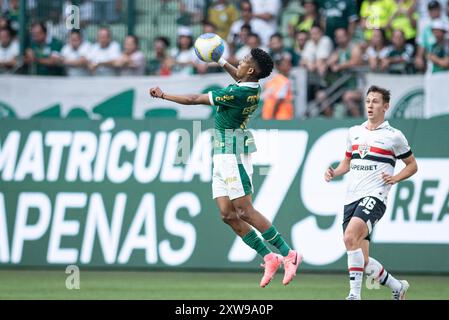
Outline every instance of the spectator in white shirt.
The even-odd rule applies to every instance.
[[[266,31],[268,27],[270,28],[264,20],[253,17],[253,11],[251,3],[249,0],[243,0],[240,4],[241,19],[234,22],[231,26],[228,38],[228,43],[234,43],[235,38],[239,36],[242,26],[247,24],[251,27],[251,31],[258,34],[261,40],[262,46],[267,46],[269,42],[270,36]]]
[[[121,55],[120,45],[116,42],[111,40],[111,32],[108,28],[104,27],[98,30],[97,37],[97,43],[94,44],[89,57],[89,69],[93,75],[100,76],[112,76],[117,75],[117,69],[115,66],[115,60],[119,59]]]
[[[136,36],[132,35],[128,35],[124,41],[124,51],[121,57],[116,62],[116,67],[120,68],[120,74],[123,76],[141,76],[145,74],[145,70],[146,62],[143,52],[139,50],[139,40]]]
[[[66,74],[71,77],[82,76],[86,76],[90,75],[88,68],[88,57],[90,52],[91,46],[89,42],[83,41],[82,36],[79,30],[75,29],[71,31],[69,38],[69,42],[62,49],[61,54],[62,58],[62,62],[66,69]]]
[[[281,10],[281,0],[251,0],[252,7],[253,11],[253,17],[261,19],[265,21],[268,25],[267,29],[263,32],[266,32],[268,39],[272,35],[277,32],[277,25],[278,15]]]
[[[8,29],[0,29],[0,73],[10,72],[17,64],[17,58],[20,52],[18,42],[12,38],[12,30]]]
[[[388,48],[386,44],[387,40],[386,39],[385,30],[381,29],[374,29],[372,35],[370,42],[370,46],[367,48],[364,59],[368,61],[371,71],[380,71],[381,60],[388,56]]]
[[[323,77],[326,72],[327,66],[326,60],[330,57],[333,47],[332,41],[329,37],[324,35],[323,31],[319,25],[314,25],[311,29],[310,34],[310,38],[307,42],[304,49],[301,61],[301,65],[307,68],[308,72],[318,72],[319,75]]]
[[[262,47],[261,46],[261,42],[260,38],[257,34],[253,33],[250,33],[247,38],[246,40],[246,44],[238,50],[235,54],[230,60],[231,64],[238,65],[239,61],[243,60],[243,58],[251,52],[251,49],[258,48]],[[269,51],[264,47],[260,49],[262,49],[266,51]]]
[[[171,55],[175,62],[172,71],[173,74],[193,74],[194,68],[194,64],[196,57],[193,46],[193,35],[189,27],[185,27],[178,28],[177,47],[171,51]]]

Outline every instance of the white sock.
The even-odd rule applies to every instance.
[[[369,274],[376,278],[379,282],[380,284],[385,285],[390,288],[394,291],[399,291],[401,288],[401,283],[385,270],[381,263],[379,262],[375,259],[371,257],[369,257],[369,262],[367,266],[366,265],[367,274]]]
[[[347,251],[348,259],[348,267],[350,282],[350,293],[359,297],[361,296],[361,290],[363,277],[364,267],[364,259],[363,252],[361,248],[351,251]]]

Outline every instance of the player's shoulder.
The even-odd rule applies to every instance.
[[[365,124],[366,123],[361,123],[363,124],[357,124],[350,127],[349,128],[348,132],[350,135],[363,129],[363,128]]]
[[[384,126],[383,129],[390,134],[396,137],[400,137],[404,136],[404,135],[401,130],[392,126],[386,121]]]

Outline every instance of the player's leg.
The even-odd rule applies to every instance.
[[[367,275],[372,277],[382,285],[389,287],[392,291],[392,296],[393,300],[405,300],[405,296],[407,291],[409,287],[409,283],[405,280],[398,280],[391,275],[383,266],[380,262],[373,258],[369,257],[368,265],[367,263],[366,268]]]
[[[296,270],[303,259],[297,252],[291,249],[277,230],[266,217],[253,207],[251,194],[253,193],[252,176],[253,171],[250,154],[243,154],[235,157],[236,163],[236,173],[234,176],[238,179],[234,179],[229,189],[230,197],[238,216],[243,220],[255,228],[261,233],[263,238],[278,249],[284,258],[285,275],[283,281],[285,285],[289,283],[296,274]]]
[[[261,233],[263,238],[278,249],[284,258],[283,258],[285,273],[284,272],[283,284],[286,285],[295,277],[297,268],[302,261],[302,256],[300,255],[287,244],[281,234],[277,230],[274,225],[271,224],[267,218],[263,216],[260,212],[253,207],[251,195],[247,195],[233,200],[233,204],[239,217],[257,229]],[[271,278],[278,269],[269,271],[267,276]]]
[[[362,242],[368,234],[368,229],[366,223],[358,217],[353,216],[350,220],[344,232],[344,241],[347,252],[347,257],[350,285],[350,292],[347,299],[354,300],[361,299],[361,292],[363,277],[365,261],[362,246]]]
[[[240,236],[245,243],[246,244],[253,249],[263,258],[267,255],[271,253],[270,249],[267,247],[263,241],[251,227],[248,223],[239,218],[229,197],[223,196],[215,199],[218,207],[220,211],[221,217],[224,223],[228,224],[238,236]]]
[[[364,267],[369,264],[369,247],[370,235],[375,225],[382,217],[386,208],[384,202],[374,197],[368,196],[345,207],[345,217],[344,226],[345,232],[344,239],[348,254],[348,266],[350,274],[350,283],[351,291],[348,298],[355,297],[360,298],[361,289]]]
[[[252,182],[252,175],[253,171],[250,154],[241,154],[243,155],[236,156],[238,175],[234,183],[231,187],[230,194],[230,198],[236,210],[238,216],[243,220],[258,230],[262,235],[264,239],[277,248],[284,257],[288,256],[291,249],[284,240],[280,233],[276,229],[268,219],[253,207],[252,200],[253,187]]]
[[[264,287],[270,282],[278,268],[282,263],[282,256],[272,253],[250,225],[239,217],[235,208],[230,199],[233,199],[251,192],[251,184],[245,184],[245,189],[239,178],[240,177],[238,163],[235,155],[229,154],[214,155],[213,181],[212,185],[213,193],[213,197],[216,201],[224,222],[230,225],[234,232],[240,236],[245,243],[263,257],[264,261],[265,272],[260,284],[261,287]]]
[[[262,235],[264,239],[277,248],[284,257],[288,255],[291,249],[280,234],[268,219],[264,216],[257,210],[253,207],[252,203],[252,199],[251,195],[245,195],[245,196],[235,199],[232,202],[236,210],[238,216],[243,220],[258,230]]]
[[[404,300],[407,289],[408,291],[409,286],[408,282],[404,280],[398,280],[385,270],[381,263],[380,263],[375,259],[369,256],[369,247],[370,235],[376,223],[382,218],[386,208],[384,203],[378,199],[373,197],[365,197],[360,203],[354,215],[363,219],[367,223],[369,235],[362,241],[362,249],[364,254],[366,274],[378,280],[383,285],[389,287],[392,291],[392,296],[394,300]]]

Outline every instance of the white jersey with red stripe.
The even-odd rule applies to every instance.
[[[378,198],[386,204],[387,200],[387,195],[392,185],[386,185],[382,178],[382,172],[393,176],[396,160],[409,157],[412,153],[406,138],[401,131],[390,126],[387,120],[385,121],[373,131],[366,128],[368,122],[366,121],[361,125],[350,127],[348,135],[347,142],[346,157],[350,158],[349,184],[346,195],[345,204],[348,204],[367,196],[372,196]]]

